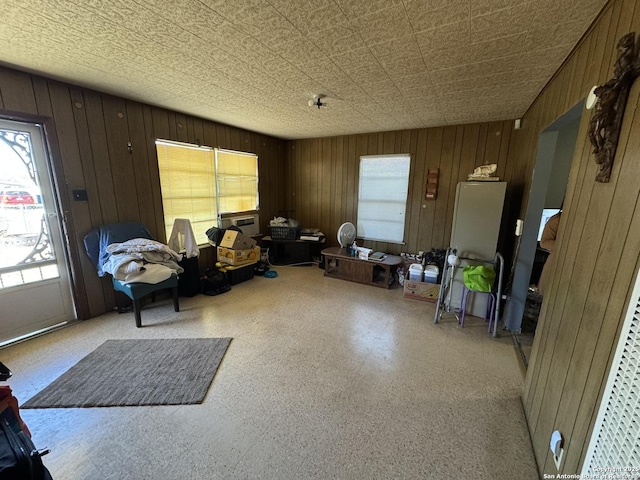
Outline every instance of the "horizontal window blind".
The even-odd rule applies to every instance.
[[[206,230],[217,225],[217,217],[214,152],[212,148],[194,146],[157,140],[156,145],[166,234],[168,240],[176,218],[185,218],[190,220],[198,244],[207,244]]]
[[[401,155],[362,156],[360,162],[357,226],[357,236],[370,240],[398,243],[403,242],[409,174],[410,170],[410,155]]]
[[[215,149],[216,161],[216,176],[218,191],[218,206],[220,214],[255,210],[259,209],[258,184],[258,159],[257,155],[220,149]]]

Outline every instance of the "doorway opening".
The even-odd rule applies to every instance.
[[[0,346],[58,327],[75,318],[69,271],[59,212],[49,160],[45,146],[43,127],[37,124],[0,119],[0,300],[3,306],[0,312]]]
[[[505,309],[505,328],[512,332],[522,358],[525,368],[528,364],[543,297],[538,287],[542,273],[550,252],[541,246],[540,242],[544,226],[551,216],[561,210],[566,190],[583,111],[584,102],[580,102],[555,121],[540,134],[538,142],[536,161],[533,173],[530,192],[521,235],[518,239],[517,253],[514,260],[513,275]]]

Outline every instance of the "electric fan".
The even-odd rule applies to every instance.
[[[346,248],[351,246],[355,240],[356,236],[356,229],[354,225],[349,222],[344,222],[339,228],[337,234],[337,239],[339,243],[342,248]]]

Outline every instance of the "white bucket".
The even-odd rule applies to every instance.
[[[418,281],[422,282],[423,274],[423,268],[421,264],[411,264],[409,268],[409,280],[414,281]]]
[[[437,283],[438,273],[439,273],[439,269],[437,266],[433,265],[428,265],[424,267],[424,282],[429,283]]]

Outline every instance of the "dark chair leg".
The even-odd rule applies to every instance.
[[[174,306],[174,310],[175,312],[179,312],[179,304],[178,289],[177,287],[173,287],[172,290],[173,302]]]
[[[142,326],[141,323],[141,315],[140,311],[141,307],[140,302],[139,300],[133,300],[133,305],[134,313],[135,317],[136,327],[140,328]]]

